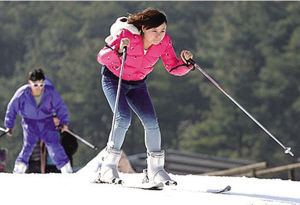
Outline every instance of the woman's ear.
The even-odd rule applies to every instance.
[[[142,25],[142,32],[145,33],[146,29],[144,25]]]

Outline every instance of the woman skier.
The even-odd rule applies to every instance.
[[[190,51],[184,50],[181,53],[181,59],[177,58],[172,45],[171,38],[166,34],[167,24],[166,14],[154,8],[147,8],[147,9],[127,17],[119,17],[111,27],[109,36],[105,39],[107,45],[97,54],[97,61],[103,65],[102,70],[102,87],[112,111],[116,102],[116,96],[121,67],[123,49],[127,46],[127,57],[125,62],[119,99],[116,116],[116,122],[111,131],[105,154],[103,158],[101,169],[97,181],[104,183],[122,183],[118,173],[117,166],[121,156],[121,147],[131,122],[131,109],[135,112],[143,124],[145,132],[145,143],[147,150],[147,167],[146,178],[148,183],[154,184],[163,183],[167,185],[176,184],[169,176],[164,167],[165,155],[163,150],[161,150],[161,135],[155,111],[149,95],[145,80],[157,61],[161,58],[167,71],[174,75],[179,76],[187,74],[193,66],[188,64],[187,60],[193,57]]]

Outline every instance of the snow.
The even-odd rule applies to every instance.
[[[285,204],[300,204],[300,181],[295,182],[290,180],[272,179],[261,179],[241,177],[219,177],[207,176],[185,175],[172,175],[170,176],[178,182],[178,187],[169,188],[159,191],[153,191],[123,187],[119,185],[99,184],[91,183],[96,175],[96,168],[101,152],[97,157],[92,160],[83,168],[76,173],[72,174],[22,174],[0,173],[0,204],[29,205],[33,205],[37,204],[42,205],[85,204],[117,204],[140,205],[168,204],[172,205],[179,204],[207,204],[212,205],[217,204],[244,205],[262,205]],[[127,185],[134,185],[141,181],[143,177],[142,173],[132,174],[128,174],[120,173],[120,176]],[[209,189],[218,189],[226,187],[228,184],[233,188],[230,192],[222,194],[214,194],[205,192]]]

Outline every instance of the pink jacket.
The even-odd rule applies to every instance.
[[[115,24],[111,28],[112,35],[106,38],[106,40],[108,47],[107,46],[100,50],[97,56],[97,61],[101,64],[106,66],[114,75],[119,76],[121,68],[122,56],[119,55],[117,51],[119,48],[121,38],[129,38],[130,42],[130,45],[127,50],[127,56],[124,67],[122,79],[130,81],[135,81],[144,79],[153,69],[153,67],[160,57],[161,57],[167,71],[174,75],[179,76],[184,75],[189,72],[190,68],[187,67],[182,60],[177,58],[172,45],[171,39],[167,33],[162,41],[157,45],[152,45],[148,50],[146,54],[144,52],[142,37],[134,26],[130,25],[125,22],[117,22],[123,18],[119,18]],[[170,72],[170,70],[175,67],[179,67],[177,68]],[[116,23],[118,28],[116,30]]]

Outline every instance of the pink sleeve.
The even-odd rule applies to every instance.
[[[100,64],[105,65],[110,67],[113,66],[119,67],[121,64],[121,60],[117,51],[119,49],[120,41],[120,36],[117,36],[117,39],[110,44],[111,45],[106,45],[105,47],[101,49],[97,55],[97,60]]]
[[[178,59],[174,51],[173,47],[172,42],[169,36],[166,36],[166,43],[167,43],[165,52],[161,55],[161,58],[165,66],[165,67],[168,71],[170,73],[173,75],[180,76],[182,76],[186,74],[190,71],[193,66],[187,67],[187,65],[181,60],[183,59]]]

